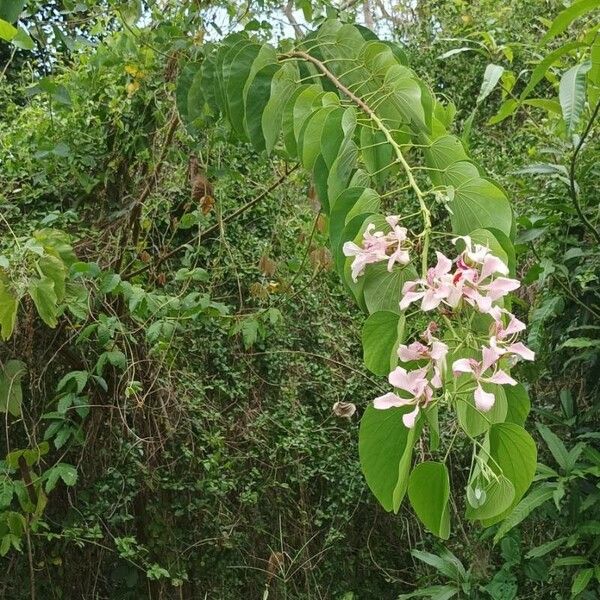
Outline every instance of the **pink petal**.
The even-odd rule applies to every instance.
[[[497,362],[501,355],[499,352],[492,348],[484,347],[482,349],[482,365],[481,372],[484,373],[493,365]]]
[[[497,300],[512,291],[520,287],[520,281],[503,277],[498,277],[488,285],[486,287],[488,291],[488,296],[493,300]]]
[[[532,361],[535,359],[535,353],[528,348],[521,342],[518,342],[507,346],[506,350],[511,353],[515,354],[519,356],[525,360]]]
[[[517,385],[517,381],[516,381],[505,372],[499,369],[495,374],[490,377],[486,379],[487,382],[496,384],[505,385],[510,385],[512,386]]]
[[[504,331],[504,335],[508,336],[517,333],[526,329],[526,325],[512,314],[508,312],[509,318],[509,323]]]
[[[408,362],[423,359],[428,351],[428,348],[422,344],[418,342],[412,342],[409,346],[403,345],[399,345],[397,352],[398,356],[402,362]]]
[[[500,273],[503,275],[508,275],[509,271],[508,268],[502,260],[494,255],[489,254],[484,258],[481,272],[480,279],[483,280],[495,273]]]
[[[343,244],[343,253],[346,257],[355,256],[363,251],[363,249],[353,242],[348,241]]]
[[[474,394],[475,404],[477,409],[481,411],[486,412],[490,410],[493,406],[495,402],[495,398],[494,394],[484,391],[479,383]]]
[[[432,347],[430,354],[431,358],[435,361],[439,361],[443,360],[446,356],[448,351],[448,346],[444,343],[437,340],[433,342]]]
[[[399,304],[400,310],[404,311],[414,302],[422,298],[425,294],[425,292],[420,292],[406,291]]]
[[[437,295],[434,289],[428,289],[423,296],[421,307],[422,311],[427,311],[432,310],[438,307],[440,303],[442,298]]]
[[[411,403],[411,400],[406,400],[401,398],[392,392],[389,392],[373,400],[373,404],[374,408],[382,410],[388,409],[394,407],[398,407],[406,405]]]
[[[450,272],[452,265],[452,261],[440,252],[436,252],[437,259],[437,263],[433,270],[433,275],[439,277]]]
[[[474,372],[472,364],[471,359],[460,359],[453,362],[452,369],[453,373],[472,373]]]
[[[414,410],[410,412],[403,415],[402,418],[404,425],[411,430],[414,426],[420,410],[418,404],[414,409]]]

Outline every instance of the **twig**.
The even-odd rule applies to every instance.
[[[132,272],[121,275],[122,279],[127,280],[147,271],[149,268],[158,266],[184,249],[196,238],[203,238],[215,232],[221,225],[234,219],[251,208],[267,196],[286,180],[291,173],[297,169],[299,165],[295,165],[277,180],[267,189],[235,211],[225,217],[218,223],[199,233],[188,241],[178,246],[164,255],[158,257],[154,262],[150,262]]]
[[[155,186],[168,150],[170,146],[179,122],[179,117],[177,111],[175,110],[169,124],[166,136],[162,146],[161,152],[158,158],[153,171],[139,197],[130,207],[130,217],[127,224],[123,229],[120,242],[120,253],[115,265],[115,272],[120,269],[126,249],[129,236],[129,231],[133,230],[133,238],[135,244],[139,228],[139,218],[142,206]]]
[[[576,161],[579,153],[582,148],[585,141],[591,130],[595,120],[600,110],[600,102],[598,102],[592,115],[575,149],[570,163],[569,176],[569,184],[570,194],[577,213],[585,226],[592,234],[598,243],[600,243],[600,233],[585,215],[579,202],[575,179]]]

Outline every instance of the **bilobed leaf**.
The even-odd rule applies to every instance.
[[[585,76],[591,66],[591,62],[587,61],[574,66],[564,73],[559,84],[559,100],[562,108],[563,118],[566,124],[568,133],[573,133],[576,129],[580,119],[581,114],[585,105],[585,92],[586,80]]]
[[[490,95],[498,83],[504,72],[504,67],[494,64],[488,64],[485,70],[483,81],[476,101],[477,105]]]
[[[52,328],[56,326],[58,313],[57,302],[57,297],[54,288],[54,281],[48,277],[30,280],[28,290],[40,317],[46,324]]]
[[[192,82],[197,73],[201,72],[201,64],[197,62],[189,62],[184,66],[179,75],[177,81],[175,94],[176,96],[176,105],[180,116],[183,123],[188,124],[188,96]]]
[[[0,337],[4,340],[8,340],[11,336],[14,330],[18,308],[18,300],[6,282],[5,282],[0,279]]]
[[[363,290],[365,302],[369,313],[373,313],[379,311],[388,311],[400,314],[399,304],[401,296],[402,289],[406,281],[417,279],[417,273],[412,265],[402,266],[395,264],[390,273],[387,268],[387,263],[381,262],[376,264],[367,266],[364,277],[364,286]]]
[[[370,489],[385,510],[391,511],[398,508],[404,495],[408,481],[408,472],[410,468],[410,459],[415,436],[415,429],[409,429],[404,426],[401,415],[411,411],[412,407],[392,408],[385,410],[379,410],[370,405],[365,411],[361,420],[359,434],[359,453],[361,468]]]
[[[507,477],[501,475],[496,479],[492,479],[488,482],[484,482],[480,476],[470,485],[472,485],[485,493],[485,500],[475,507],[469,504],[467,505],[466,514],[467,518],[473,520],[484,520],[493,518],[507,510],[513,502],[515,497],[515,490],[513,484]]]
[[[513,423],[496,423],[489,430],[489,447],[490,459],[488,466],[499,475],[503,475],[510,480],[514,487],[515,496],[511,506],[504,512],[483,522],[486,527],[503,519],[521,499],[531,484],[537,466],[537,449],[534,441],[524,428]]]
[[[396,352],[398,344],[402,342],[405,316],[381,310],[370,315],[364,323],[362,331],[362,343],[365,366],[376,375],[387,376],[396,365],[397,357]]]
[[[448,501],[450,493],[450,488],[448,472],[445,464],[431,461],[426,461],[416,466],[410,476],[408,486],[408,494],[412,507],[419,518],[427,528],[435,535],[443,539],[448,539],[450,532],[450,518]]]
[[[502,190],[490,181],[481,177],[476,167],[471,163],[463,161],[455,163],[448,168],[443,177],[445,185],[454,187],[454,198],[449,204],[449,208],[452,212],[451,219],[453,232],[459,235],[467,235],[475,229],[495,228],[510,237],[512,226],[512,212],[509,202]]]
[[[361,155],[369,174],[374,180],[378,188],[383,187],[394,163],[392,155],[393,150],[382,132],[378,130],[374,130],[366,126],[362,126],[360,132],[360,145]]]
[[[555,37],[559,35],[567,29],[572,22],[576,19],[600,6],[600,0],[578,0],[562,11],[556,16],[552,23],[550,28],[542,38],[541,44],[545,44]]]
[[[456,408],[460,426],[470,437],[476,437],[487,431],[493,424],[504,422],[507,412],[507,402],[504,387],[495,384],[483,383],[482,386],[485,391],[495,395],[495,401],[493,406],[488,412],[483,412],[476,407],[474,399],[474,391],[463,393],[457,398],[457,406]],[[470,375],[464,374],[459,377],[457,381],[458,386],[464,385],[469,379]],[[473,379],[472,385],[467,389],[474,390],[476,384]]]
[[[253,63],[260,51],[261,47],[259,44],[250,42],[242,46],[236,54],[230,53],[223,64],[223,78],[228,109],[229,120],[233,128],[242,139],[246,138],[246,133],[244,127],[244,116],[245,112],[244,101],[244,88],[250,72]],[[228,58],[231,62],[227,63]]]

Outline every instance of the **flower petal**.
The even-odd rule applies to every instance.
[[[374,399],[373,404],[374,408],[382,410],[388,409],[394,407],[398,407],[406,405],[411,403],[411,400],[406,400],[391,392],[387,393]]]
[[[453,362],[452,369],[453,373],[472,373],[474,372],[472,364],[471,359],[460,359]]]
[[[416,420],[419,414],[420,409],[418,405],[410,412],[403,415],[402,418],[404,424],[407,428],[412,429],[415,425]]]
[[[498,370],[495,374],[490,377],[485,379],[486,382],[502,385],[510,385],[512,386],[517,385],[517,381],[510,377],[506,372],[502,370]]]
[[[495,402],[495,398],[494,394],[484,391],[479,383],[474,394],[475,404],[477,409],[486,412],[490,410],[493,406]]]
[[[531,361],[535,360],[535,353],[524,345],[523,343],[519,342],[507,346],[506,350],[511,353],[515,354],[525,360]]]

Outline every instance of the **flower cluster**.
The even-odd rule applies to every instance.
[[[454,243],[461,239],[465,244],[465,250],[453,261],[437,251],[437,265],[429,269],[425,279],[406,282],[403,288],[403,297],[399,306],[404,311],[411,303],[421,300],[421,310],[426,311],[433,310],[443,303],[452,309],[457,308],[463,301],[483,313],[490,313],[493,303],[519,287],[519,281],[505,277],[509,272],[508,268],[501,259],[491,254],[489,248],[472,242],[469,236],[453,239]]]
[[[480,358],[458,358],[452,362],[451,371],[454,378],[468,373],[475,384],[473,394],[475,405],[480,411],[489,411],[495,403],[495,394],[484,389],[485,384],[508,385],[514,386],[518,383],[504,370],[520,359],[533,361],[534,353],[515,338],[525,329],[525,325],[502,306],[502,299],[520,286],[519,280],[508,278],[508,266],[486,246],[474,243],[468,235],[452,240],[455,245],[459,240],[464,243],[465,249],[453,260],[437,251],[437,264],[428,270],[424,278],[406,282],[403,288],[400,309],[405,310],[413,303],[420,302],[420,309],[426,312],[438,309],[456,334],[448,317],[469,322],[474,311],[487,315],[491,320],[488,336],[483,338],[469,353]],[[412,371],[398,365],[388,376],[389,383],[396,389],[375,399],[374,406],[378,409],[407,406],[414,407],[402,417],[406,427],[414,427],[419,411],[433,401],[435,391],[443,387],[447,368],[448,345],[436,337],[438,325],[433,321],[421,335],[421,341],[415,341],[408,345],[400,345],[397,351],[399,360],[406,366],[417,366]],[[408,264],[406,229],[397,226],[397,217],[388,217],[387,222],[393,230],[389,233],[375,232],[371,224],[366,230],[362,247],[350,242],[344,245],[344,254],[356,257],[351,265],[354,282],[364,271],[365,266],[386,259],[390,271],[395,262]],[[461,346],[464,340],[457,340]]]
[[[387,261],[387,267],[390,272],[396,262],[402,265],[407,265],[410,260],[407,243],[407,229],[398,225],[399,217],[395,216],[387,216],[386,221],[392,230],[386,234],[381,231],[375,231],[375,226],[372,222],[368,225],[363,235],[362,245],[359,246],[353,242],[345,242],[343,246],[343,254],[348,257],[355,256],[351,266],[352,278],[355,283],[359,276],[363,274],[366,266],[382,261]]]
[[[425,365],[410,372],[401,367],[396,367],[388,376],[389,383],[402,392],[403,396],[391,392],[379,397],[374,400],[374,407],[378,409],[384,409],[403,406],[414,406],[412,411],[403,415],[403,421],[406,427],[412,428],[419,414],[421,407],[426,407],[433,398],[434,389],[442,388],[446,357],[449,346],[432,336],[438,327],[433,321],[421,336],[424,343],[416,341],[407,346],[399,345],[397,352],[399,359],[403,362],[426,361]]]

